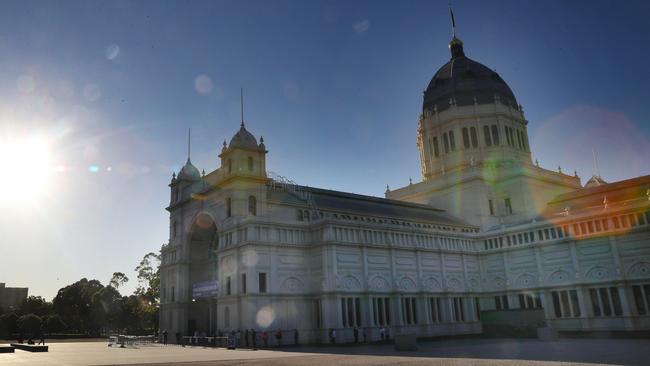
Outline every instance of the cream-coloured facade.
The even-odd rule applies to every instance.
[[[354,327],[365,330],[370,340],[380,339],[380,328],[389,329],[391,334],[416,333],[419,337],[483,332],[481,313],[519,309],[542,313],[546,326],[565,331],[625,331],[650,330],[650,176],[608,184],[595,178],[584,188],[577,176],[542,169],[531,161],[525,116],[513,93],[497,73],[465,56],[462,42],[455,37],[450,44],[452,59],[435,74],[426,92],[417,132],[423,180],[386,193],[386,199],[300,186],[266,174],[266,146],[245,129],[244,122],[220,155],[220,168],[203,175],[189,160],[170,184],[170,241],[162,248],[160,328],[172,334],[212,333],[243,329],[300,331],[300,342],[328,342],[329,330],[336,329],[338,341],[352,340]],[[193,285],[218,282],[218,292],[209,295],[193,293]]]

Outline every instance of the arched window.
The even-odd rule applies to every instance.
[[[483,134],[484,134],[485,145],[489,147],[490,146],[492,145],[490,134],[490,130],[489,126],[485,125],[484,128]]]
[[[434,153],[435,157],[439,157],[439,148],[438,141],[437,137],[433,137],[433,145]]]
[[[247,160],[248,164],[248,169],[249,171],[253,171],[254,166],[254,162],[252,157],[249,156]]]
[[[232,159],[228,159],[228,173],[231,173],[232,171]]]
[[[492,125],[492,139],[495,146],[498,146],[499,144],[499,134],[497,125]]]
[[[232,213],[232,201],[230,197],[229,196],[226,200],[226,215],[227,217],[231,217]]]
[[[180,189],[176,188],[174,190],[174,202],[178,201],[179,197],[179,190]]]
[[[449,141],[447,133],[444,133],[443,136],[444,149],[445,153],[449,153]]]
[[[450,130],[449,133],[449,138],[450,148],[452,151],[455,150],[456,146],[455,145],[454,131],[452,130]]]
[[[462,135],[464,148],[470,148],[470,142],[468,129],[465,127],[463,128],[462,129]]]
[[[299,221],[303,221],[304,219],[303,220],[303,215],[302,210],[298,209],[297,212],[297,220]]]
[[[175,221],[173,223],[173,237],[176,237],[177,235],[178,227],[178,223],[179,222]]]
[[[478,143],[477,132],[475,127],[470,127],[471,143],[473,148],[474,148],[478,147]]]
[[[255,216],[256,214],[256,197],[251,195],[248,200],[248,210],[249,214]]]

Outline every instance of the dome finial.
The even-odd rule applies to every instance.
[[[240,100],[241,118],[241,127],[244,128],[244,112],[243,93],[243,88],[244,87],[240,88]]]
[[[191,132],[191,128],[188,128],[188,137],[187,154],[187,161],[190,162],[190,151],[191,153],[190,146]]]
[[[452,39],[450,42],[449,47],[451,51],[452,59],[465,56],[463,49],[463,44],[461,40],[456,37],[456,28],[455,19],[452,8],[450,3],[449,5],[449,9],[451,21],[452,29]]]

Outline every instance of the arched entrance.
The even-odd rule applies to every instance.
[[[217,280],[217,263],[212,252],[218,247],[218,237],[216,224],[210,215],[203,213],[197,216],[192,226],[190,234],[189,255],[189,274],[191,297],[191,301],[189,305],[188,324],[188,335],[192,335],[196,332],[207,335],[211,334],[216,327],[216,316],[213,307],[214,300],[212,294],[208,291],[200,291],[201,288],[210,287],[210,283]]]

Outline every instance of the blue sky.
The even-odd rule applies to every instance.
[[[239,126],[239,87],[244,87],[246,127],[258,137],[263,134],[268,151],[267,168],[301,184],[381,196],[387,184],[395,188],[420,179],[415,137],[423,90],[437,69],[449,59],[450,26],[446,1],[385,2],[381,1],[202,1],[66,2],[5,1],[0,4],[0,145],[36,137],[47,146],[49,173],[38,176],[40,185],[0,202],[0,280],[11,286],[30,286],[30,293],[52,298],[61,287],[85,276],[106,282],[115,270],[133,277],[127,291],[135,287],[133,269],[145,252],[157,250],[167,239],[168,181],[186,159],[186,129],[192,128],[192,162],[206,172],[217,168],[219,147]],[[497,70],[513,90],[527,116],[533,157],[549,169],[577,170],[585,182],[593,172],[592,148],[597,151],[602,178],[613,181],[650,173],[650,87],[650,42],[649,3],[629,1],[481,2],[453,1],[458,33],[468,56]],[[19,168],[0,167],[0,182],[20,182],[36,168],[11,156]]]

